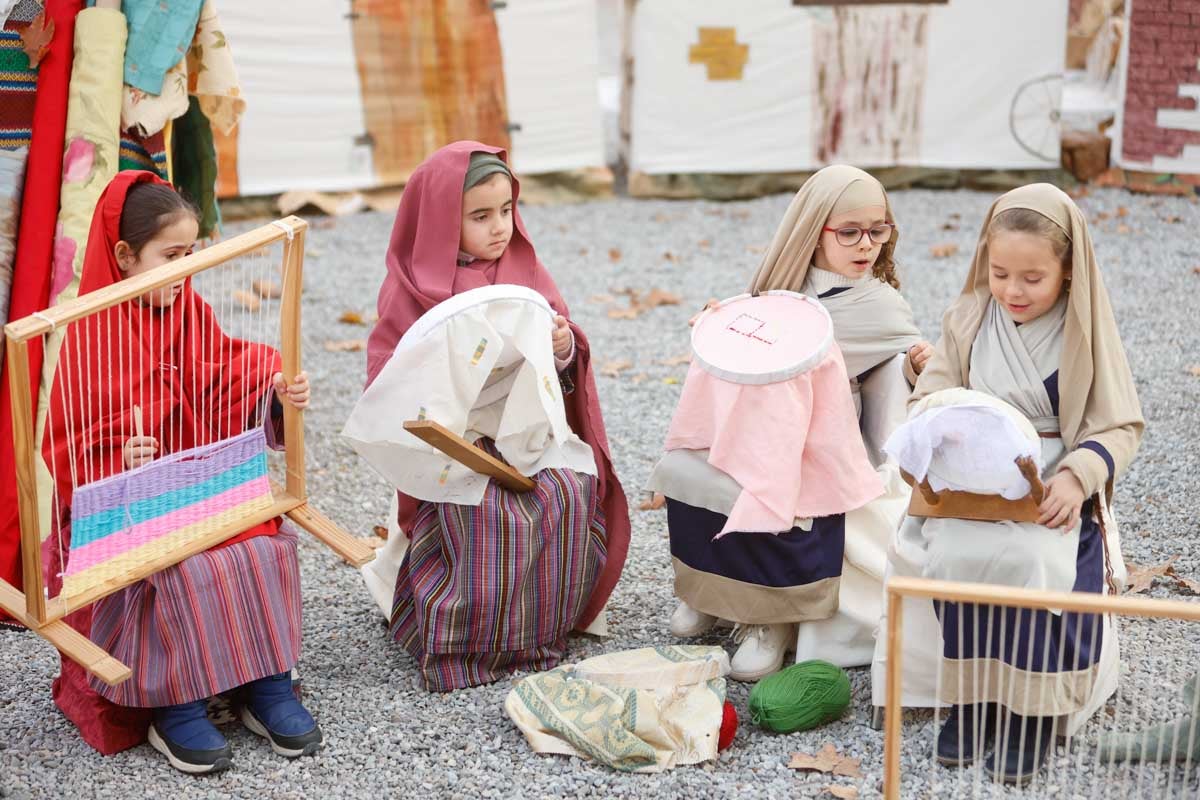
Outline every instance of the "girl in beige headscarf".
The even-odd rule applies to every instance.
[[[906,517],[896,539],[897,558],[917,566],[926,577],[1054,590],[1104,592],[1121,580],[1118,547],[1108,506],[1113,481],[1133,459],[1144,428],[1138,398],[1083,215],[1067,195],[1049,184],[1034,184],[1004,194],[988,212],[965,289],[943,318],[943,335],[914,392],[913,402],[945,388],[963,387],[987,392],[1019,408],[1041,434],[1046,492],[1039,523],[989,522]],[[939,608],[943,637],[940,700],[953,707],[938,738],[937,755],[944,764],[963,765],[983,754],[1000,712],[1011,714],[1004,741],[997,743],[984,768],[1007,781],[1024,782],[1037,773],[1052,748],[1053,735],[1076,729],[1114,691],[1118,668],[1115,630],[1094,615],[1042,612],[1017,614],[1015,610],[945,603]]]
[[[792,290],[820,299],[832,316],[835,338],[844,357],[854,398],[867,428],[879,428],[876,442],[864,437],[888,488],[884,496],[846,515],[843,571],[837,598],[838,613],[825,619],[798,616],[791,622],[778,622],[779,614],[755,619],[751,608],[772,608],[779,603],[750,601],[736,632],[741,644],[733,659],[731,677],[751,681],[780,668],[788,651],[795,650],[797,661],[818,657],[845,667],[870,664],[874,645],[873,632],[881,613],[882,581],[887,545],[907,505],[908,491],[894,465],[884,463],[880,450],[892,424],[902,423],[908,392],[933,350],[916,327],[910,307],[899,292],[893,254],[899,234],[883,186],[866,172],[849,166],[835,164],[814,174],[794,197],[752,281],[750,291]],[[672,634],[694,637],[715,625],[717,617],[703,609],[714,590],[690,571],[688,580],[680,582],[680,563],[676,563],[676,588],[681,600],[671,620]],[[671,477],[684,478],[682,469],[673,477],[669,453],[651,478],[651,487],[677,498],[688,494],[670,492]],[[773,586],[763,590],[776,599],[783,590]],[[747,590],[747,576],[739,575],[743,589]]]

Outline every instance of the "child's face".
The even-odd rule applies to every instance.
[[[1055,305],[1063,291],[1065,277],[1063,267],[1050,242],[1042,237],[1027,233],[1011,231],[1000,231],[991,235],[988,241],[989,265],[989,287],[992,295],[1017,323],[1032,321],[1048,311]]]
[[[133,277],[192,253],[198,233],[198,222],[189,214],[181,214],[173,221],[164,227],[135,255],[126,242],[122,241],[116,245],[116,254],[119,266],[127,277]],[[180,282],[151,291],[137,298],[142,304],[165,309],[173,304],[182,291],[184,283]]]
[[[498,173],[464,192],[463,197],[460,249],[478,259],[488,261],[498,259],[503,253],[511,239],[513,227],[512,208],[513,204],[511,180],[505,175]]]
[[[818,268],[833,272],[851,279],[861,278],[870,273],[886,241],[882,243],[874,241],[867,232],[871,228],[887,224],[886,209],[881,205],[864,207],[828,217],[824,227],[834,229],[822,231],[818,248],[815,252],[814,263]],[[847,246],[840,243],[838,229],[862,228],[862,236],[855,244]],[[878,231],[876,236],[882,236],[883,231]],[[849,237],[848,231],[843,238]],[[890,238],[891,230],[886,234]]]

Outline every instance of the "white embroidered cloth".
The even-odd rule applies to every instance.
[[[427,501],[475,505],[481,501],[489,479],[456,462],[403,429],[405,420],[430,419],[472,442],[484,436],[493,439],[504,460],[527,477],[547,468],[563,468],[590,475],[598,474],[592,450],[569,427],[552,351],[553,311],[541,295],[523,286],[495,285],[463,292],[428,310],[402,337],[386,365],[355,406],[343,431],[356,451],[401,492]]]

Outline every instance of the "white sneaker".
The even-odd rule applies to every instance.
[[[717,622],[719,618],[695,610],[681,600],[671,617],[669,628],[673,636],[683,638],[699,636],[712,629]]]
[[[755,682],[781,669],[787,650],[794,648],[796,633],[795,625],[791,623],[764,625],[737,625],[734,630],[734,641],[741,643],[731,661],[730,679],[743,682]]]

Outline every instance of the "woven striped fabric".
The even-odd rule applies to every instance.
[[[126,130],[121,133],[118,170],[144,170],[153,172],[165,180],[169,180],[164,136],[161,131],[149,136],[143,136],[132,130]]]
[[[273,499],[267,474],[266,439],[263,429],[255,428],[225,441],[168,455],[143,466],[77,488],[73,494],[71,547],[62,591],[69,596],[133,572],[139,566],[271,506]]]
[[[480,506],[423,503],[414,522],[410,547],[397,579],[390,630],[394,638],[416,658],[426,687],[432,691],[444,691],[491,682],[517,669],[539,671],[555,667],[565,650],[567,634],[575,627],[591,595],[593,585],[606,560],[604,515],[597,498],[595,477],[557,468],[539,471],[533,492],[515,493],[490,482]]]
[[[262,677],[287,671],[297,663],[302,639],[300,580],[295,529],[286,525],[274,536],[258,536],[221,548],[207,550],[95,603],[90,638],[132,669],[132,678],[113,688],[92,677],[89,683],[102,696],[118,705],[148,708],[185,703],[210,697]]]
[[[29,69],[29,63],[20,34],[19,26],[10,21],[5,29],[0,31],[0,148],[12,149],[31,146],[33,115],[37,84],[37,69]]]

